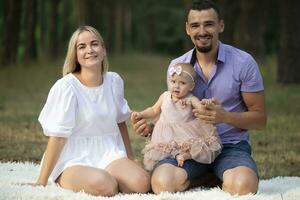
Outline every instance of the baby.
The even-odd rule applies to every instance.
[[[194,116],[192,110],[194,108],[200,109],[204,106],[210,106],[213,102],[209,99],[204,99],[201,101],[191,93],[195,85],[196,74],[192,66],[186,63],[181,63],[169,68],[168,75],[168,86],[169,90],[164,92],[153,106],[146,109],[140,112],[133,112],[132,115],[136,118],[154,119],[160,116],[156,123],[150,140],[143,150],[144,156],[144,165],[147,170],[152,170],[156,163],[165,158],[172,157],[176,158],[178,166],[182,167],[185,160],[190,159],[203,163],[211,163],[221,151],[222,146],[214,126],[203,122]]]

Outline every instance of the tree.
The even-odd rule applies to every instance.
[[[123,50],[123,39],[124,41],[123,34],[124,26],[123,20],[124,2],[121,0],[115,0],[114,11],[115,20],[114,23],[114,31],[115,29],[114,36],[114,52],[117,53],[121,53]]]
[[[299,18],[299,14],[300,2],[296,0],[290,0],[288,1],[280,1],[279,7],[280,19],[280,47],[278,57],[278,71],[277,80],[281,83],[285,84],[292,83],[300,83],[300,61],[299,57],[300,49],[300,24],[298,20]]]
[[[261,62],[265,56],[265,46],[264,35],[266,31],[266,18],[268,10],[268,4],[267,0],[241,0],[240,3],[240,8],[239,16],[237,20],[237,24],[234,35],[235,44],[242,49],[243,49],[250,53],[255,57],[257,61]]]
[[[3,32],[2,48],[1,49],[0,55],[1,65],[4,66],[16,63],[17,61],[17,57],[19,41],[20,25],[21,19],[22,5],[22,1],[20,0],[5,0],[1,3],[3,3],[2,10],[3,8],[3,25],[5,28]]]
[[[58,56],[59,51],[58,50],[59,43],[58,32],[57,27],[58,29],[58,9],[59,1],[61,0],[53,0],[49,1],[49,9],[50,7],[49,13],[50,17],[49,26],[49,44],[50,56],[54,58]]]
[[[27,2],[25,6],[26,10],[25,11],[25,29],[26,27],[25,33],[26,37],[25,38],[25,53],[24,57],[25,61],[28,61],[32,59],[36,59],[37,58],[37,54],[36,41],[35,33],[37,18],[37,0],[27,0]]]
[[[239,17],[236,17],[240,15],[240,11],[241,1],[236,1],[233,3],[232,4],[232,0],[218,0],[218,2],[217,2],[220,8],[221,15],[221,19],[223,19],[225,24],[225,28],[223,33],[220,36],[222,42],[232,45],[236,45],[235,42],[236,42],[234,39],[234,33],[236,30],[238,18]]]

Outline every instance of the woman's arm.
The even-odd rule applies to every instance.
[[[36,185],[40,185],[44,186],[47,185],[48,179],[59,157],[67,139],[66,138],[58,137],[51,137],[50,135],[48,142],[45,153],[43,162],[38,180],[37,179]]]
[[[124,122],[118,123],[118,126],[121,133],[122,137],[125,147],[128,158],[132,160],[134,159],[134,156],[132,150],[130,141],[127,127],[125,120]]]

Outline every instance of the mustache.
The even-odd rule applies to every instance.
[[[196,35],[195,38],[198,39],[199,37],[199,39],[203,38],[210,39],[214,37],[210,34],[205,34],[203,35]]]

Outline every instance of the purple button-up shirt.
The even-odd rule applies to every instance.
[[[217,60],[213,68],[208,81],[204,78],[202,70],[196,58],[196,52],[195,48],[181,56],[171,61],[169,67],[174,65],[177,63],[192,63],[197,74],[196,83],[193,93],[196,96],[200,99],[205,98],[209,98],[216,97],[221,103],[225,110],[232,112],[244,112],[248,110],[241,96],[241,92],[256,92],[264,90],[262,77],[256,62],[250,54],[231,46],[219,42],[219,46]],[[223,144],[230,143],[237,143],[240,141],[245,140],[249,142],[249,138],[248,131],[245,129],[237,128],[225,123],[221,123],[216,125],[218,133]]]

